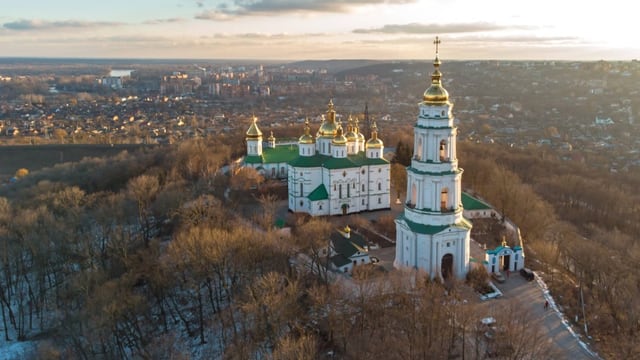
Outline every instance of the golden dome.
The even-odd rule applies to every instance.
[[[357,134],[354,132],[353,121],[351,116],[349,116],[348,120],[347,131],[345,135],[345,138],[346,136],[348,142],[355,142],[357,138]]]
[[[328,104],[328,109],[324,120],[318,132],[318,136],[327,136],[334,137],[337,132],[337,126],[335,120],[336,115],[333,103],[331,99]]]
[[[377,126],[375,122],[374,122],[372,126],[372,137],[366,143],[366,148],[382,148],[383,144],[382,140],[378,139],[377,134]]]
[[[373,138],[369,140],[368,140],[366,144],[366,148],[382,148],[383,146],[383,141],[377,138]]]
[[[431,84],[429,88],[424,92],[423,97],[423,101],[428,104],[447,104],[449,97],[447,90],[442,86],[441,80],[442,74],[439,69],[441,63],[438,56],[438,46],[440,43],[438,36],[434,42],[436,46],[436,55],[435,59],[433,63],[434,67],[434,71],[431,76]]]
[[[337,131],[337,133],[333,139],[332,142],[333,145],[344,145],[347,143],[347,139],[343,134],[342,127],[340,126],[338,126]]]
[[[315,143],[315,139],[314,138],[310,133],[309,121],[308,118],[305,121],[305,126],[304,130],[305,132],[299,139],[299,143],[302,144],[311,144]]]
[[[258,127],[257,124],[257,117],[253,116],[252,123],[247,132],[246,133],[246,137],[249,139],[255,139],[260,138],[262,137],[262,133]]]
[[[353,130],[356,135],[357,140],[360,141],[365,141],[365,137],[364,136],[359,130],[359,122],[358,118],[356,118]]]
[[[270,135],[268,139],[270,141],[275,141],[275,138],[273,134],[273,130],[272,132],[271,130]]]

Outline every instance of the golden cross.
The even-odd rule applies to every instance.
[[[438,36],[436,36],[436,38],[433,43],[435,44],[436,48],[436,54],[438,54],[438,47],[441,42]]]

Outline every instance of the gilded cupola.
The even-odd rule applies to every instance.
[[[337,132],[337,127],[335,119],[336,119],[336,114],[332,100],[330,100],[328,104],[328,109],[326,115],[322,124],[318,132],[318,136],[327,136],[334,137]]]
[[[346,137],[348,142],[352,142],[356,141],[357,137],[357,135],[354,131],[353,120],[351,116],[349,116],[348,121],[347,128],[347,132],[345,133],[345,137]]]
[[[339,125],[338,125],[336,134],[332,141],[332,144],[335,145],[343,145],[347,143],[347,139],[343,134],[343,130],[341,126]]]
[[[253,116],[251,125],[250,126],[246,133],[247,140],[248,139],[257,139],[262,137],[262,133],[258,127],[257,124],[257,117]]]
[[[375,122],[372,125],[372,129],[371,138],[366,143],[366,148],[382,148],[383,146],[383,142],[377,136],[377,126]]]
[[[315,141],[314,137],[310,134],[310,129],[308,117],[305,121],[304,133],[299,139],[299,143],[302,144],[313,144]]]
[[[439,59],[438,51],[438,47],[441,42],[437,36],[434,42],[436,46],[436,54],[435,59],[433,63],[434,67],[434,70],[431,76],[431,84],[429,88],[424,92],[423,97],[423,101],[428,104],[447,104],[449,97],[447,90],[442,86],[441,80],[442,74],[439,69],[441,63]]]

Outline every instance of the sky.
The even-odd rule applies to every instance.
[[[125,58],[255,59],[260,60],[353,59],[415,60],[432,59],[434,52],[433,38],[438,35],[442,42],[439,51],[441,59],[475,60],[494,59],[538,60],[628,60],[640,58],[640,42],[635,35],[637,14],[630,7],[628,0],[610,0],[603,2],[562,0],[214,0],[0,0],[0,57]]]

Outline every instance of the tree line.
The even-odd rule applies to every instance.
[[[430,282],[424,274],[397,274],[381,277],[363,268],[356,273],[353,287],[325,281],[326,277],[294,270],[289,260],[300,251],[310,255],[319,270],[326,264],[320,254],[332,229],[328,220],[299,218],[290,238],[280,236],[273,227],[274,198],[266,195],[252,201],[262,215],[258,220],[239,216],[239,202],[248,200],[227,191],[244,193],[249,176],[240,171],[227,177],[218,170],[231,159],[231,147],[223,142],[199,139],[171,147],[146,148],[107,159],[88,159],[30,173],[17,183],[0,189],[0,313],[5,342],[40,339],[30,357],[48,359],[148,359],[231,358],[314,359],[330,352],[340,358],[357,358],[383,353],[393,358],[444,357],[451,353],[468,354],[485,351],[486,343],[475,329],[475,312],[439,283]],[[512,349],[524,346],[519,337],[539,338],[541,334],[513,332],[510,342]],[[542,346],[535,354],[547,354]]]

